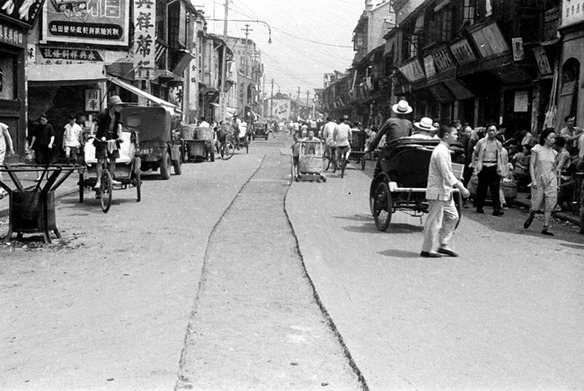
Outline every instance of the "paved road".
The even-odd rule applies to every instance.
[[[583,389],[584,370],[580,363],[584,357],[584,294],[584,244],[575,227],[555,223],[555,238],[542,237],[537,228],[541,221],[534,222],[535,228],[525,231],[522,227],[526,211],[509,210],[503,218],[475,214],[467,210],[454,239],[454,248],[463,255],[458,258],[427,259],[418,257],[422,240],[422,221],[401,212],[395,214],[388,232],[378,232],[370,215],[366,191],[371,179],[360,170],[350,170],[344,180],[332,174],[326,183],[294,183],[288,195],[286,206],[298,238],[305,264],[323,303],[339,330],[371,390],[402,389],[406,390],[545,389]]]

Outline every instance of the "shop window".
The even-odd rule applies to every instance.
[[[0,100],[13,100],[17,98],[16,94],[18,89],[16,87],[17,83],[17,76],[16,69],[17,59],[16,55],[6,54],[8,53],[2,53],[0,56]]]
[[[470,25],[474,24],[475,20],[475,17],[477,9],[477,0],[463,0],[463,7],[462,9],[463,13],[462,18],[462,23],[466,25]]]
[[[434,17],[430,24],[430,32],[429,43],[438,42],[447,42],[452,40],[453,14],[453,8],[449,0],[440,4],[434,8]]]
[[[558,114],[561,116],[557,119],[561,120],[568,115],[576,115],[577,113],[578,94],[579,74],[580,65],[579,61],[573,58],[571,58],[566,61],[562,67],[562,80],[558,105]]]

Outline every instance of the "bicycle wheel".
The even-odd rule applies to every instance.
[[[227,141],[223,146],[221,155],[223,160],[228,160],[233,156],[235,152],[235,148],[233,144],[231,142]]]
[[[111,175],[108,170],[104,169],[101,176],[100,197],[101,208],[104,213],[108,212],[110,208],[112,199],[112,179]]]

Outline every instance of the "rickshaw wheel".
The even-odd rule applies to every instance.
[[[84,180],[84,174],[80,174],[79,176],[79,180],[78,184],[79,188],[79,202],[82,203],[84,202],[84,185],[85,187]]]
[[[373,214],[377,229],[381,231],[385,231],[389,226],[392,216],[392,209],[393,205],[392,196],[389,189],[388,183],[382,180],[377,186],[374,197],[373,202]]]
[[[112,179],[111,175],[108,170],[104,169],[101,177],[100,198],[101,208],[104,213],[108,212],[110,208],[112,199]]]
[[[229,141],[226,141],[222,149],[221,148],[221,153],[222,159],[227,160],[228,160],[234,155],[235,149],[234,145]]]

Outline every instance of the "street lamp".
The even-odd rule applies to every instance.
[[[260,20],[240,19],[228,19],[228,21],[237,22],[250,22],[263,24],[268,28],[269,36],[268,43],[270,44],[272,43],[271,34],[271,27],[267,22]],[[225,22],[227,20],[225,19],[219,19],[209,18],[205,20],[212,21],[221,21]]]

